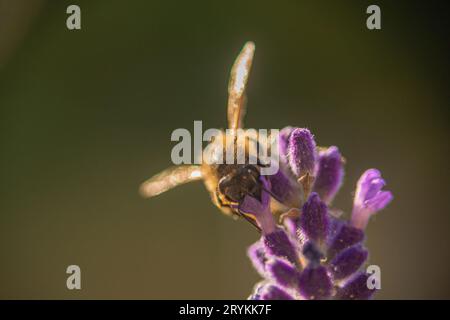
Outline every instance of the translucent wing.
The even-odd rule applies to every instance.
[[[179,185],[184,184],[188,182],[197,180],[202,179],[202,174],[200,166],[190,165],[183,165],[171,167],[154,176],[140,185],[140,192],[142,196],[149,198],[160,194],[166,191]]]
[[[243,118],[245,114],[245,91],[252,62],[255,49],[255,46],[253,42],[247,42],[238,56],[232,68],[228,88],[228,107],[227,111],[228,121],[228,128],[236,130],[234,129],[242,128],[243,124]]]

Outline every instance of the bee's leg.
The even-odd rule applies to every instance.
[[[240,217],[240,215],[236,213],[235,209],[235,205],[232,203],[225,203],[220,196],[220,194],[218,188],[217,186],[216,191],[214,194],[214,198],[216,205],[220,208],[229,208],[233,218]]]
[[[261,229],[253,219],[244,214],[239,211],[239,215],[241,216],[256,228],[259,233],[261,233],[262,230]]]
[[[261,229],[254,220],[243,213],[239,208],[240,207],[230,203],[229,204],[225,204],[218,195],[217,191],[215,194],[216,202],[222,207],[226,207],[232,209],[231,211],[238,217],[244,218],[244,219],[252,224],[258,231],[259,232],[261,232]]]
[[[261,233],[261,229],[256,222],[256,221],[248,216],[239,209],[239,206],[235,211],[237,215],[243,218],[255,227],[259,233]]]
[[[220,193],[218,185],[216,188],[216,192],[214,193],[215,199],[217,203],[220,207],[223,207],[232,208],[232,207],[231,203],[224,203],[219,195]]]

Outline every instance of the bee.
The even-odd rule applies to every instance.
[[[264,188],[260,178],[261,163],[251,164],[247,161],[251,155],[256,153],[258,142],[247,140],[242,143],[238,143],[235,134],[237,130],[243,128],[243,119],[246,112],[246,100],[245,91],[251,67],[255,49],[254,42],[247,42],[236,59],[232,67],[228,87],[228,101],[227,110],[228,130],[224,131],[205,148],[211,151],[206,155],[207,159],[200,165],[182,165],[170,167],[141,184],[140,193],[145,197],[152,197],[160,194],[179,185],[198,180],[203,180],[213,202],[221,211],[227,215],[244,218],[251,223],[258,229],[259,228],[253,215],[241,212],[239,206],[247,195],[261,200],[263,190],[269,191]],[[245,164],[219,164],[214,158],[224,154],[226,148],[230,147],[234,147],[235,152],[239,149],[245,153]]]

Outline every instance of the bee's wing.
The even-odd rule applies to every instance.
[[[200,166],[190,165],[183,165],[171,167],[154,176],[140,185],[140,192],[142,196],[149,198],[160,194],[168,190],[177,186],[188,182],[197,180],[202,179],[202,174]]]
[[[255,47],[254,42],[247,42],[235,61],[232,68],[228,88],[228,109],[227,107],[228,125],[229,128],[235,130],[243,127],[243,120],[245,113],[245,91],[253,58]]]

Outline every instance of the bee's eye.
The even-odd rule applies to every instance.
[[[219,181],[218,186],[218,188],[221,193],[225,193],[227,187],[229,183],[228,179],[224,178],[223,179]]]

